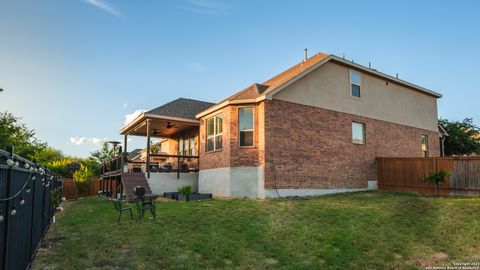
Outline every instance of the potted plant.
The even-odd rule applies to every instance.
[[[186,185],[188,186],[183,186],[179,188],[178,189],[178,193],[177,200],[182,201],[194,201],[199,200],[210,199],[212,198],[212,194],[210,193],[203,194],[194,192],[192,192],[192,190],[191,186]]]
[[[189,197],[192,193],[192,187],[188,185],[186,185],[178,188],[178,193],[179,191],[178,197],[177,197],[179,201],[189,201]]]

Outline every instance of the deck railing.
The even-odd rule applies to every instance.
[[[199,156],[174,155],[150,153],[150,162],[142,161],[130,161],[122,154],[106,161],[102,165],[101,172],[102,176],[120,175],[126,169],[127,172],[142,172],[146,173],[151,172],[163,172],[168,173],[175,172],[178,174],[183,173],[198,172],[199,168]],[[127,168],[123,167],[127,164]]]

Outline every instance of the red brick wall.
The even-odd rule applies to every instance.
[[[255,167],[263,164],[264,159],[263,120],[263,102],[258,104],[235,106],[229,106],[207,116],[201,118],[200,125],[200,169],[206,169],[226,167]],[[254,107],[254,147],[239,147],[238,121],[238,107]],[[208,153],[205,152],[206,132],[206,120],[221,111],[223,115],[223,139],[222,150]]]
[[[368,180],[377,180],[376,171],[375,157],[421,157],[420,135],[425,134],[429,136],[429,142],[430,156],[439,156],[440,152],[439,147],[438,133],[434,132],[352,115],[309,106],[276,100],[265,102],[265,187],[292,188],[365,188]],[[365,123],[366,145],[357,145],[352,143],[351,126],[352,121]]]
[[[201,118],[200,121],[199,140],[200,138],[199,153],[199,165],[200,169],[210,169],[215,168],[230,167],[230,146],[229,141],[230,135],[230,131],[228,127],[231,116],[231,111],[229,107],[224,108],[206,116]],[[223,115],[223,122],[222,149],[218,151],[210,152],[206,153],[206,120],[211,117],[216,115],[220,113]]]

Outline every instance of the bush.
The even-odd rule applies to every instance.
[[[87,167],[82,164],[80,164],[80,169],[74,172],[73,177],[73,181],[78,189],[82,192],[87,190],[89,186],[90,181],[93,176],[93,174],[91,170]]]
[[[435,171],[431,171],[428,176],[425,177],[424,181],[435,184],[435,196],[439,195],[438,194],[438,188],[440,184],[445,182],[446,178],[450,176],[452,172],[446,171],[441,170],[436,172]]]
[[[190,195],[192,192],[192,187],[188,185],[184,185],[186,186],[182,186],[178,188],[178,191],[181,195],[186,196]]]

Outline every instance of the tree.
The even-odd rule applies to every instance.
[[[43,166],[47,166],[51,163],[55,161],[61,160],[65,158],[64,154],[61,151],[48,146],[46,148],[42,149],[36,153],[35,153],[34,157],[39,164]]]
[[[99,176],[100,174],[100,168],[101,164],[94,158],[90,156],[90,157],[87,158],[82,160],[81,163],[82,165],[86,167],[91,171],[93,177],[94,176]]]
[[[86,191],[89,185],[90,181],[93,176],[93,175],[92,171],[82,164],[80,164],[80,169],[74,172],[73,176],[73,180],[75,184],[80,191]]]
[[[440,119],[439,122],[448,134],[449,135],[445,139],[445,155],[465,155],[480,154],[480,129],[474,123],[472,118],[466,118],[462,121],[449,121],[446,119]]]
[[[435,185],[435,197],[439,196],[438,195],[438,188],[440,184],[445,182],[446,178],[450,176],[452,172],[446,171],[441,170],[436,172],[435,171],[431,171],[429,175],[424,178],[426,179],[423,179],[427,182],[432,183]]]
[[[158,145],[151,141],[150,144],[150,153],[158,153],[160,149],[159,149]]]
[[[36,153],[45,148],[46,148],[46,144],[41,142],[35,138],[35,134],[34,130],[29,129],[24,123],[20,122],[21,119],[8,112],[3,112],[5,113],[0,113],[0,149],[6,149],[9,145],[13,145],[15,153],[25,158],[29,159],[33,159]]]
[[[106,142],[105,141],[102,145],[102,148],[91,153],[91,157],[95,159],[100,164],[109,159],[113,157],[114,151],[114,149],[110,147],[108,143]]]

